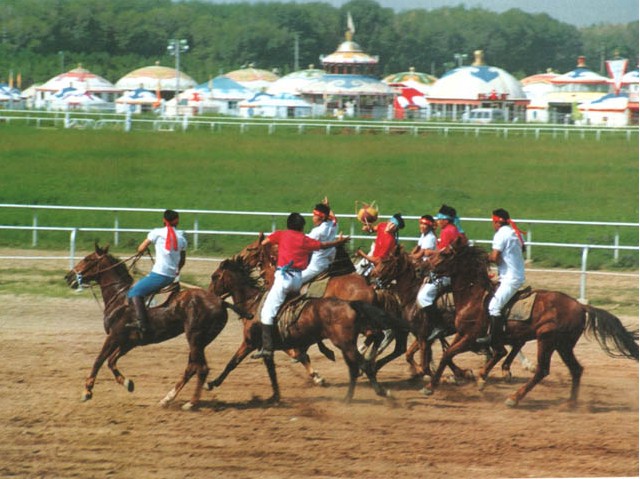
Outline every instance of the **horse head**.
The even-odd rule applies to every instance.
[[[113,271],[117,273],[124,282],[132,283],[132,279],[125,266],[109,253],[109,244],[102,249],[96,241],[94,252],[86,256],[79,262],[65,275],[65,279],[68,285],[72,288],[79,288],[93,281],[99,281],[103,274],[109,271]]]
[[[486,287],[491,288],[491,281],[488,273],[489,269],[488,255],[485,251],[475,246],[469,245],[466,239],[461,237],[457,239],[447,247],[432,255],[428,258],[427,262],[432,271],[439,276],[449,276],[453,279],[463,280],[468,283],[479,283]]]
[[[404,276],[409,269],[413,272],[415,272],[414,268],[408,255],[401,246],[397,246],[392,254],[376,262],[370,276],[372,281],[376,281],[380,286],[385,287],[395,280],[397,280],[400,276]]]
[[[237,255],[232,258],[223,260],[215,271],[212,273],[208,290],[212,293],[222,297],[232,295],[234,298],[234,302],[240,301],[249,296],[259,294],[255,291],[260,291],[264,289],[262,274],[257,268],[253,267],[245,262],[241,256]]]

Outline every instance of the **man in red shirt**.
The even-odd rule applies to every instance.
[[[262,339],[262,347],[252,358],[265,358],[273,356],[273,324],[280,308],[289,293],[298,293],[302,285],[301,271],[307,267],[311,253],[316,250],[334,247],[349,241],[349,237],[344,237],[340,234],[337,240],[326,242],[321,242],[308,236],[303,233],[305,222],[304,218],[298,213],[293,212],[287,217],[287,230],[277,230],[263,240],[262,245],[273,244],[278,245],[277,269],[275,274],[274,283],[267,295],[261,311]]]
[[[405,224],[403,219],[400,213],[396,213],[390,218],[388,222],[382,222],[374,226],[368,225],[363,226],[363,231],[371,232],[376,231],[377,233],[373,248],[369,255],[360,250],[356,253],[367,261],[365,265],[359,264],[359,273],[366,276],[376,263],[390,255],[394,250],[398,243],[399,230],[404,228]]]

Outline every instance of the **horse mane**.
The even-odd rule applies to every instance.
[[[255,274],[256,268],[253,267],[245,262],[244,258],[239,255],[236,255],[231,258],[224,260],[220,265],[220,269],[225,269],[233,273],[236,273],[245,287],[260,289],[264,282],[264,278],[262,278],[262,272]]]
[[[477,282],[488,291],[493,291],[493,284],[489,275],[489,261],[486,251],[478,247],[471,245],[466,245],[454,250],[454,254],[451,256],[450,269],[450,275],[462,277],[467,279],[471,282]]]
[[[415,275],[415,266],[402,246],[400,245],[395,248],[393,253],[380,261],[379,265],[375,268],[372,274],[382,285],[386,285],[402,274],[408,269]]]
[[[109,263],[112,268],[119,278],[123,279],[129,286],[133,283],[133,278],[130,273],[125,263],[109,253],[108,252],[105,256]]]

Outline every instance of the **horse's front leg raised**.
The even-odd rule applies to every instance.
[[[233,371],[247,356],[247,355],[255,349],[255,347],[251,346],[247,343],[243,342],[239,348],[230,360],[223,371],[218,377],[211,381],[206,384],[206,389],[210,391],[215,387],[219,387],[223,382],[232,370]]]
[[[130,346],[125,346],[120,345],[116,349],[108,358],[108,367],[112,372],[118,384],[122,385],[126,388],[128,392],[134,392],[134,385],[133,381],[127,378],[121,373],[117,367],[117,362],[119,358],[123,356],[132,349]]]
[[[117,348],[117,344],[111,336],[108,336],[103,344],[101,351],[95,360],[90,373],[85,382],[85,388],[82,397],[82,401],[86,401],[92,399],[93,395],[93,389],[98,372],[104,362]]]

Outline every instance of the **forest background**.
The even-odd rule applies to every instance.
[[[275,71],[282,75],[320,63],[320,56],[332,53],[344,38],[348,12],[353,16],[356,32],[354,40],[369,54],[379,56],[379,72],[381,76],[411,68],[439,76],[456,65],[455,54],[467,54],[466,64],[472,62],[474,50],[484,50],[487,63],[504,69],[519,78],[551,69],[560,73],[574,69],[578,55],[586,55],[589,69],[605,74],[604,61],[617,55],[630,59],[630,68],[635,67],[638,59],[638,21],[618,25],[600,24],[582,28],[558,21],[546,14],[530,14],[517,9],[497,13],[479,8],[454,7],[431,10],[418,9],[396,12],[371,0],[354,0],[336,8],[327,3],[241,3],[215,4],[194,0],[175,1],[167,0],[0,0],[0,82],[19,77],[22,89],[80,65],[113,82],[135,69],[155,64],[174,66],[175,59],[166,50],[170,38],[186,39],[190,48],[181,58],[181,69],[199,82],[248,65]]]

